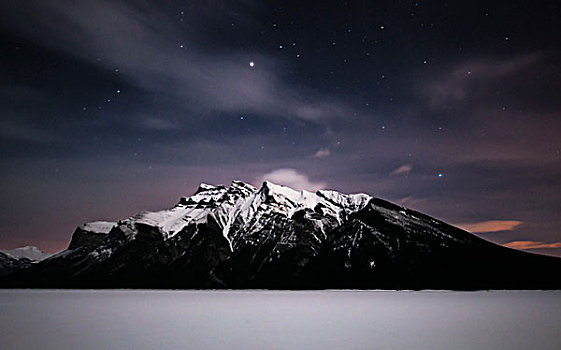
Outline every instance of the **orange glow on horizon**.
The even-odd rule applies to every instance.
[[[490,220],[492,221],[487,221],[471,223],[466,223],[456,224],[456,226],[465,230],[472,233],[484,233],[491,232],[508,231],[512,231],[522,224],[522,221],[514,220]]]
[[[506,243],[502,245],[509,248],[524,250],[536,249],[547,248],[561,248],[561,242],[556,242],[546,243],[538,241],[514,241]]]

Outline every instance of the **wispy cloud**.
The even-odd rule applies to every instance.
[[[539,63],[545,56],[539,53],[534,53],[508,59],[498,60],[493,58],[483,59],[473,59],[458,64],[451,69],[443,72],[435,79],[423,82],[419,88],[422,94],[428,98],[429,106],[438,108],[445,106],[450,103],[461,101],[469,98],[476,94],[487,90],[490,82],[502,79]]]
[[[178,126],[174,123],[168,120],[161,118],[155,118],[147,116],[140,118],[139,126],[144,129],[161,131],[172,130],[177,129]]]
[[[492,221],[487,221],[468,223],[462,223],[454,225],[468,231],[474,233],[487,233],[505,231],[512,231],[522,224],[522,221],[512,220],[490,220]]]
[[[313,156],[313,157],[318,158],[324,158],[330,156],[331,154],[330,150],[327,148],[320,148]]]
[[[282,168],[270,172],[258,177],[255,181],[256,184],[260,184],[264,181],[269,181],[273,183],[283,185],[299,190],[305,190],[314,191],[322,189],[326,187],[328,183],[322,182],[316,182],[312,181],[305,175],[298,172],[297,170],[289,168]]]
[[[315,92],[296,88],[282,78],[283,69],[287,64],[281,59],[256,51],[210,51],[197,44],[198,36],[203,36],[204,28],[199,17],[205,15],[196,11],[184,12],[184,21],[179,22],[168,13],[157,13],[147,17],[141,6],[122,1],[86,0],[78,2],[69,1],[37,2],[33,5],[28,4],[14,5],[12,19],[25,16],[26,20],[15,20],[9,24],[11,29],[40,43],[111,71],[118,68],[120,76],[127,79],[136,86],[172,98],[184,109],[202,116],[208,113],[257,113],[263,116],[291,118],[316,121],[341,115],[345,109]],[[251,21],[252,14],[236,9],[238,20]],[[189,26],[187,31],[180,23]],[[26,9],[31,7],[35,9],[31,12]]]
[[[514,241],[503,244],[506,247],[523,250],[543,249],[561,248],[561,242],[552,242],[548,243],[537,241]]]
[[[423,200],[414,196],[406,196],[408,197],[401,198],[396,201],[396,203],[402,206],[407,207],[411,207],[415,206]]]
[[[0,120],[0,139],[4,139],[20,141],[35,142],[43,143],[44,142],[56,142],[61,140],[45,131],[22,122],[16,122],[5,120]]]
[[[412,165],[408,164],[405,164],[393,170],[393,171],[389,174],[394,176],[397,175],[402,175],[410,173],[413,169]]]

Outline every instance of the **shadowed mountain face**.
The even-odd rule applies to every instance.
[[[173,208],[157,212],[143,212],[118,222],[96,222],[83,225],[76,229],[68,249],[25,269],[16,271],[2,281],[3,286],[118,288],[259,288],[292,289],[339,288],[384,289],[540,289],[561,288],[561,283],[554,273],[561,267],[561,259],[516,251],[487,242],[469,233],[422,214],[364,194],[346,195],[331,191],[297,191],[267,182],[259,189],[236,180],[228,187],[202,184],[193,196],[184,198]]]
[[[43,252],[34,246],[28,246],[9,250],[0,250],[0,276],[8,275],[20,270],[27,269],[37,262],[46,259],[53,254]]]
[[[18,258],[6,253],[0,252],[0,277],[14,273],[21,270],[29,268],[32,265],[33,261],[27,258]]]

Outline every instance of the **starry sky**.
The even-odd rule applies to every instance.
[[[0,248],[6,249],[32,244],[50,252],[66,248],[76,225],[93,220],[119,220],[142,210],[157,210],[172,207],[181,196],[192,194],[201,182],[228,184],[236,178],[257,185],[264,179],[302,189],[330,188],[346,193],[363,192],[410,207],[467,229],[488,240],[507,246],[561,256],[561,41],[558,34],[561,5],[556,1],[217,1],[26,0],[0,2],[1,53],[0,98]]]

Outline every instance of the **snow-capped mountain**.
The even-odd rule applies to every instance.
[[[0,250],[0,276],[6,275],[31,267],[33,263],[36,263],[52,255],[48,253],[43,252],[34,246],[27,246],[8,250]]]
[[[24,246],[26,247],[17,248],[9,250],[1,250],[1,252],[15,258],[19,259],[24,258],[28,259],[32,261],[40,261],[46,259],[53,254],[43,252],[38,248],[34,246]]]
[[[559,288],[559,281],[553,281],[547,269],[561,267],[560,259],[519,252],[487,242],[469,233],[422,214],[364,194],[343,194],[333,191],[320,190],[316,192],[300,191],[266,182],[259,189],[235,180],[230,186],[201,184],[194,195],[182,198],[173,208],[156,212],[142,212],[117,222],[95,222],[85,224],[77,228],[67,249],[44,260],[36,265],[12,275],[6,284],[14,286],[188,288],[405,288],[409,289],[430,288],[474,289],[489,288]]]

